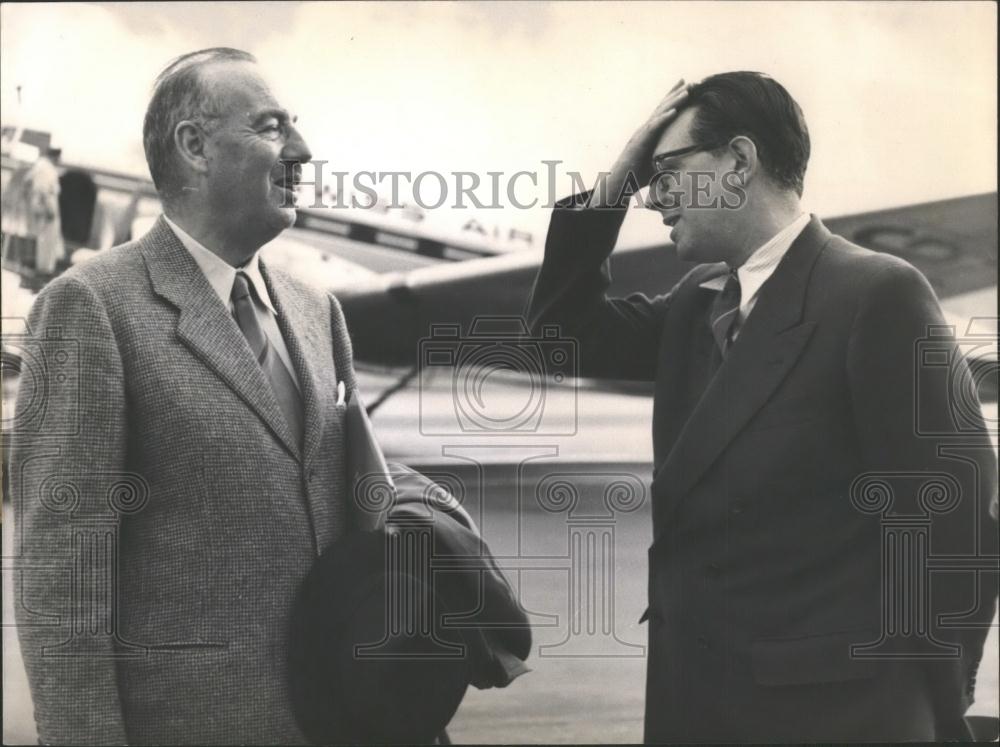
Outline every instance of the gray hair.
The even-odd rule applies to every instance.
[[[201,79],[200,71],[206,64],[228,61],[256,62],[256,58],[248,52],[232,48],[219,47],[200,50],[183,55],[172,60],[157,77],[145,116],[143,128],[143,144],[148,167],[157,190],[166,201],[178,191],[177,176],[175,172],[174,130],[179,122],[189,120],[205,123],[217,116],[212,95]]]

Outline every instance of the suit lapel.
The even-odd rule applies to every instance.
[[[261,270],[278,313],[277,321],[296,371],[303,400],[305,416],[305,432],[303,442],[303,462],[308,463],[311,455],[320,443],[323,430],[323,421],[317,382],[317,375],[311,362],[328,357],[328,365],[332,368],[334,364],[332,356],[323,356],[321,343],[314,334],[315,324],[311,323],[309,312],[301,306],[300,295],[291,288],[282,274],[270,271],[262,261]]]
[[[212,288],[194,260],[161,217],[143,240],[142,251],[154,291],[178,309],[177,336],[183,344],[230,387],[261,419],[292,456],[299,458],[298,448],[270,385],[262,369],[255,359],[247,341],[222,301]]]
[[[735,342],[682,429],[658,477],[662,479],[676,501],[692,487],[771,396],[798,359],[815,326],[813,322],[802,322],[802,313],[809,276],[815,261],[831,235],[818,219],[813,217],[761,290],[755,306]]]

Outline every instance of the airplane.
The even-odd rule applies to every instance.
[[[299,209],[295,227],[265,247],[265,256],[316,286],[335,293],[342,302],[355,338],[355,353],[361,360],[382,365],[407,365],[418,341],[426,336],[432,324],[446,322],[466,327],[478,314],[518,315],[523,309],[540,257],[535,251],[516,250],[470,219],[459,231],[448,234],[425,230],[418,206],[392,211],[376,205],[375,209],[343,212],[305,207]],[[860,245],[899,256],[915,265],[928,279],[947,309],[968,316],[989,316],[994,309],[988,289],[996,287],[997,196],[995,192],[824,219],[829,229]],[[66,202],[76,199],[92,205],[90,220],[76,221],[86,230],[63,231],[71,251],[81,247],[105,248],[139,235],[156,219],[161,207],[150,179],[87,166],[64,165],[61,180],[71,188]],[[617,248],[613,256],[614,280],[610,293],[644,292],[652,296],[672,286],[691,266],[678,260],[669,242],[649,237]],[[4,185],[22,162],[5,152],[0,160]],[[17,269],[28,285],[38,285],[49,278],[32,278],[31,268],[23,264]],[[518,232],[531,242],[530,232]]]
[[[457,416],[436,413],[460,409],[454,402],[464,399],[466,410],[481,410],[480,423],[507,422],[503,415],[529,409],[543,369],[536,351],[517,374],[516,355],[492,353],[503,370],[470,398],[459,391],[470,375],[433,370],[427,354],[437,347],[482,343],[497,346],[526,332],[521,318],[541,257],[537,252],[515,253],[371,276],[363,282],[346,284],[336,290],[351,331],[355,355],[363,371],[382,366],[375,404],[381,408],[391,396],[388,412],[376,414],[375,424],[384,423],[394,449],[402,449],[408,463],[436,464],[446,438],[436,440],[423,419],[454,420]],[[951,326],[973,371],[988,428],[997,447],[998,332],[997,325],[997,196],[995,192],[825,219],[828,229],[866,247],[899,256],[917,267],[928,279],[940,299],[947,324]],[[651,459],[648,434],[652,396],[652,384],[567,377],[567,385],[546,381],[550,398],[571,387],[580,399],[577,410],[582,418],[586,399],[590,415],[574,437],[554,439],[564,460],[589,462],[595,460],[632,464]],[[666,291],[693,266],[678,259],[672,243],[661,241],[620,245],[611,256],[612,282],[609,295],[625,295],[638,291],[651,296]],[[520,348],[552,342],[523,337]],[[427,398],[434,406],[420,407]],[[481,356],[491,356],[488,345]]]
[[[522,312],[541,258],[537,254],[521,252],[497,257],[417,269],[406,273],[381,274],[362,284],[348,284],[336,289],[351,325],[357,357],[386,364],[404,364],[411,359],[418,340],[426,336],[431,325],[440,322],[457,323],[465,327],[479,314],[516,315]],[[989,193],[834,218],[823,221],[830,230],[871,249],[890,253],[909,261],[926,276],[944,304],[971,315],[988,316],[995,311],[995,303],[989,303],[991,293],[995,299],[997,264],[997,193]],[[693,265],[680,261],[669,241],[620,246],[612,256],[613,282],[609,292],[612,296],[638,292],[654,295],[672,287]]]
[[[432,232],[424,227],[413,205],[399,215],[385,209],[342,211],[300,207],[295,227],[265,246],[261,256],[319,288],[334,293],[341,302],[351,333],[361,384],[370,412],[381,408],[391,398],[405,397],[406,389],[445,386],[450,377],[428,369],[421,358],[428,345],[455,345],[475,334],[485,334],[499,344],[527,333],[521,317],[541,257],[538,251],[518,250],[483,231]],[[824,219],[830,230],[873,250],[891,253],[912,263],[930,280],[957,335],[977,349],[970,354],[983,403],[994,408],[997,400],[997,192],[993,192]],[[83,261],[91,251],[141,235],[154,221],[161,207],[150,179],[91,167],[62,165],[62,182],[92,207],[92,221],[81,221],[86,230],[66,239],[77,261]],[[618,247],[612,256],[613,280],[609,293],[623,295],[638,291],[652,296],[669,288],[692,266],[679,260],[670,242],[642,234]],[[48,278],[33,272],[30,263],[5,256],[4,318],[25,317],[31,297]],[[498,384],[501,409],[518,410],[509,400],[513,391],[517,402],[538,383],[529,370],[539,362],[510,355],[489,380]],[[573,389],[590,397],[651,397],[652,386],[631,382],[583,380],[564,370]],[[9,146],[0,159],[5,184],[22,163]],[[410,457],[419,439],[407,437],[404,452],[390,456]],[[615,398],[616,406],[631,414],[635,403],[623,405]],[[13,271],[19,279],[20,291],[12,293]],[[646,459],[648,449],[639,448],[637,459]]]
[[[434,362],[433,354],[449,351],[478,332],[496,349],[518,350],[524,329],[518,326],[541,256],[537,251],[517,250],[472,232],[441,233],[384,212],[345,215],[302,207],[297,224],[262,250],[267,260],[338,296],[351,330],[360,387],[386,458],[408,465],[449,486],[479,484],[477,501],[509,505],[513,486],[527,495],[540,467],[576,475],[586,471],[648,476],[652,461],[651,440],[652,388],[643,384],[566,378],[561,385],[532,369],[532,356],[503,355],[488,376]],[[970,350],[982,406],[996,449],[997,415],[997,192],[824,219],[827,227],[856,243],[909,260],[928,277],[956,334]],[[81,173],[93,182],[99,241],[90,236],[72,243],[76,261],[85,261],[88,252],[141,235],[161,209],[152,185],[147,179],[83,166],[63,166],[63,173]],[[626,239],[612,257],[615,294],[664,292],[689,269],[659,233]],[[5,336],[13,319],[24,319],[37,290],[50,278],[36,274],[29,261],[4,256],[3,311]],[[488,528],[492,549],[517,556],[522,549],[495,520]],[[620,598],[642,599],[641,574],[621,573]],[[458,735],[481,713],[491,713],[476,693],[470,693]],[[4,375],[4,430],[12,423],[15,386]],[[543,694],[530,686],[510,692],[524,711]],[[992,739],[996,738],[994,706],[985,701],[978,716]],[[545,663],[576,683],[584,670],[554,661]],[[623,568],[641,567],[641,541],[633,559],[623,549]],[[2,160],[4,183],[19,164],[5,154]],[[15,370],[15,351],[4,349],[4,374]],[[566,520],[557,516],[546,531],[566,533]],[[515,431],[492,428],[497,423],[516,423]],[[530,595],[532,576],[518,577]],[[624,701],[630,713],[642,710],[632,701]],[[533,526],[550,517],[532,515]],[[638,670],[626,681],[640,683]],[[996,651],[995,633],[987,650]],[[631,537],[645,530],[633,527]],[[559,558],[542,558],[551,565]]]

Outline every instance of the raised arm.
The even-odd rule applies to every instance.
[[[562,335],[576,338],[580,347],[581,373],[586,376],[648,380],[654,379],[656,355],[662,322],[670,304],[671,293],[651,299],[639,293],[623,298],[608,298],[607,291],[611,282],[610,259],[630,199],[635,192],[649,183],[653,175],[652,152],[660,135],[674,118],[688,91],[683,81],[679,81],[627,143],[608,175],[592,192],[573,196],[557,203],[550,222],[543,261],[525,312],[533,331],[537,334],[542,325],[553,324],[559,327]]]

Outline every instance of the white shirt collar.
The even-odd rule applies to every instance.
[[[200,268],[211,286],[223,302],[228,308],[237,270],[191,236],[165,215],[164,219],[182,244],[186,248]],[[277,316],[278,313],[272,302],[260,270],[259,252],[255,252],[251,259],[239,269],[245,273],[252,284],[257,295],[271,313]]]
[[[811,219],[808,214],[803,213],[753,253],[737,271],[740,280],[741,298],[741,307],[745,307],[750,301],[754,299],[762,286],[770,277],[795,240]]]
[[[741,309],[745,309],[756,297],[760,289],[773,273],[783,257],[810,220],[809,213],[802,213],[754,252],[737,271],[740,283],[741,297]],[[728,276],[722,275],[701,283],[699,287],[721,291]]]

